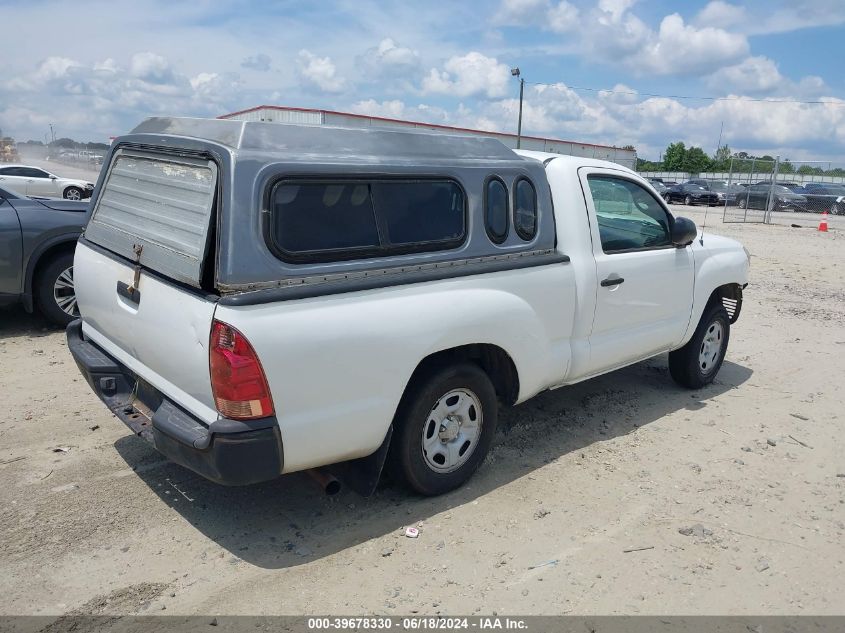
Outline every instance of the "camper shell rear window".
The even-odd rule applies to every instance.
[[[462,187],[454,180],[443,178],[410,179],[392,178],[365,178],[361,179],[281,179],[271,187],[268,201],[269,213],[265,223],[265,236],[272,251],[285,262],[325,262],[450,249],[459,246],[465,241],[467,232],[466,209],[466,196]]]
[[[115,152],[84,235],[87,239],[116,253],[181,282],[197,287],[201,286],[217,185],[218,172],[216,164],[208,158],[169,155],[122,149]]]

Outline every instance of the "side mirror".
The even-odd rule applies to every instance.
[[[56,180],[57,178],[58,177],[54,175],[50,175],[49,178],[52,180]]]
[[[672,243],[677,247],[685,247],[691,243],[697,235],[697,227],[693,221],[684,217],[676,217],[672,228],[671,235]]]

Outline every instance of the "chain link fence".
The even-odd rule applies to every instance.
[[[828,213],[834,215],[845,215],[845,168],[830,161],[797,161],[739,156],[734,156],[728,162],[727,169],[694,174],[687,172],[640,172],[643,176],[666,186],[666,190],[660,192],[668,202],[686,204],[703,204],[723,207],[723,222],[770,223],[785,213]]]

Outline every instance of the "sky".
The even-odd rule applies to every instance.
[[[845,79],[842,50],[845,45],[845,0],[497,0],[489,2],[375,2],[368,0],[324,0],[320,2],[193,0],[189,2],[155,0],[131,2],[0,0],[4,26],[0,47],[0,130],[20,141],[46,138],[53,123],[57,137],[103,142],[128,131],[147,116],[214,116],[262,104],[319,108],[516,133],[519,85],[509,69],[519,67],[525,82],[523,134],[638,148],[641,157],[657,160],[668,143],[680,140],[714,154],[720,136],[734,150],[801,160],[831,160],[845,165]]]

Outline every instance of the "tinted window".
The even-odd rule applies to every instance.
[[[274,234],[277,245],[284,251],[292,252],[337,250],[379,246],[379,240],[370,190],[367,184],[303,184],[282,184],[276,187],[273,198],[274,212]]]
[[[497,178],[493,178],[488,181],[486,188],[485,207],[485,224],[488,235],[493,242],[498,243],[503,242],[507,235],[509,219],[507,190],[503,182]]]
[[[514,203],[514,224],[517,234],[524,240],[528,241],[534,238],[536,234],[537,218],[537,203],[536,192],[533,185],[526,179],[522,178],[517,181],[515,186]]]
[[[32,178],[48,178],[49,174],[39,169],[33,168],[20,168],[21,172],[20,175]]]
[[[621,178],[601,176],[589,176],[588,180],[596,212],[603,252],[612,252],[648,248],[654,248],[671,245],[670,232],[670,216],[652,195],[638,184]]]
[[[370,187],[375,208],[385,230],[384,240],[388,246],[396,246],[423,243],[460,240],[464,230],[464,204],[462,190],[452,182],[386,182],[371,183]]]
[[[0,170],[0,175],[13,176],[25,176],[26,168],[16,167],[8,167]]]
[[[386,180],[382,181],[293,182],[283,180],[272,191],[270,234],[272,243],[288,257],[313,261],[329,261],[417,250],[436,250],[455,246],[463,240],[465,233],[464,193],[456,183],[448,181],[413,181]]]

